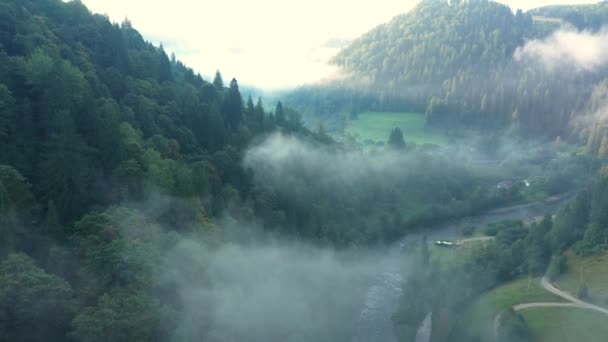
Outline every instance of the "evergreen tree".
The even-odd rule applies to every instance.
[[[278,126],[285,127],[287,123],[285,112],[282,104],[280,100],[276,105],[275,112],[275,121]]]
[[[223,78],[219,70],[217,70],[213,81],[213,84],[215,87],[220,93],[221,95],[224,91],[224,87],[225,87],[224,83]]]
[[[31,258],[23,254],[11,254],[0,263],[0,323],[0,339],[8,341],[56,341],[65,339],[76,307],[72,289],[66,281],[48,273],[37,266]]]
[[[241,122],[242,118],[243,106],[242,99],[236,79],[233,78],[230,84],[227,96],[224,100],[224,106],[223,110],[225,118],[230,128],[236,130]]]
[[[168,81],[172,80],[171,65],[171,63],[161,43],[158,53],[159,55],[159,81],[162,82]]]
[[[401,150],[405,148],[406,144],[404,140],[403,133],[400,128],[396,127],[391,132],[388,141],[388,145],[393,148],[399,150]]]
[[[248,121],[252,121],[254,120],[255,112],[255,107],[252,99],[250,95],[247,100],[246,109],[245,111]]]
[[[265,113],[264,107],[262,101],[263,100],[259,97],[256,104],[255,109],[255,119],[258,124],[261,128],[263,128]]]
[[[14,116],[13,110],[14,100],[9,90],[4,84],[0,84],[0,147],[7,142],[10,132],[10,126],[14,125],[13,114]]]
[[[53,129],[50,138],[44,145],[44,149],[40,166],[42,176],[40,182],[40,188],[42,192],[42,198],[49,200],[54,199],[62,220],[75,218],[85,210],[90,198],[89,189],[91,174],[89,160],[90,149],[84,142],[78,133],[71,117],[67,111],[60,111],[55,115]]]

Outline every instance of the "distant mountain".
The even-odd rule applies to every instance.
[[[561,19],[565,22],[570,24],[581,30],[590,30],[595,31],[608,24],[608,1],[603,1],[597,4],[575,5],[558,5],[542,7],[528,11],[529,15]]]
[[[532,18],[519,11],[515,16],[508,7],[495,2],[481,1],[448,4],[444,1],[424,1],[411,12],[396,17],[387,24],[381,25],[354,41],[351,45],[343,50],[333,59],[334,63],[358,75],[365,75],[372,83],[381,84],[393,92],[423,87],[422,91],[428,91],[432,88],[440,87],[444,81],[460,74],[472,74],[477,77],[486,76],[509,61],[515,49],[524,42],[524,37],[532,31]]]
[[[489,0],[461,1],[425,0],[408,13],[396,17],[389,22],[375,28],[354,41],[334,58],[333,62],[350,75],[347,79],[323,87],[344,90],[349,101],[335,104],[336,95],[329,99],[309,88],[294,92],[286,101],[298,109],[314,115],[315,104],[324,101],[334,101],[334,107],[339,108],[328,115],[355,115],[358,110],[414,110],[426,113],[428,125],[450,130],[488,129],[517,131],[529,136],[543,135],[551,138],[573,136],[569,124],[573,114],[581,110],[603,73],[579,74],[567,69],[549,73],[533,61],[514,61],[515,50],[529,40],[546,37],[560,27],[561,20],[548,17],[555,14],[547,9],[539,9],[529,13],[519,10],[514,12],[507,6]],[[362,98],[366,101],[351,101]],[[598,8],[606,7],[604,2]],[[318,121],[324,118],[317,116]]]

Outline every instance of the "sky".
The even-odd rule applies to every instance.
[[[226,81],[234,77],[241,83],[267,90],[274,90],[322,81],[338,75],[336,68],[328,64],[329,59],[350,41],[399,14],[406,12],[415,6],[418,0],[383,0],[363,1],[341,0],[309,0],[305,1],[281,0],[170,0],[80,0],[95,13],[107,14],[113,22],[121,22],[127,17],[146,39],[156,44],[162,43],[168,52],[174,52],[179,59],[207,79],[219,69]],[[570,4],[595,2],[592,0],[501,0],[514,9],[520,8],[524,10],[550,4]]]

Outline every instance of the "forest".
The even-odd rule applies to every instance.
[[[606,77],[606,69],[602,67],[584,72],[575,68],[544,69],[537,58],[514,58],[525,44],[536,39],[550,39],[561,32],[598,32],[601,26],[608,22],[605,10],[607,4],[547,7],[524,12],[493,1],[485,0],[457,1],[426,0],[420,2],[413,10],[377,27],[355,40],[331,61],[347,75],[343,79],[315,86],[304,86],[287,95],[286,102],[305,114],[305,122],[312,127],[321,124],[340,132],[349,120],[364,111],[397,111],[426,113],[428,129],[440,130],[455,136],[465,136],[472,131],[509,132],[529,138],[541,137],[574,141],[585,140],[589,134],[589,130],[573,123],[592,112],[587,106],[602,88],[596,85]],[[563,27],[558,24],[533,20],[538,15],[562,20],[572,25]]]
[[[207,80],[164,49],[147,41],[128,20],[118,23],[92,12],[78,0],[8,0],[0,2],[0,341],[350,341],[354,316],[381,264],[395,261],[382,253],[405,236],[421,236],[447,222],[506,207],[528,205],[556,196],[578,193],[568,205],[527,229],[522,222],[507,222],[457,270],[433,263],[423,242],[410,263],[422,272],[404,281],[404,297],[414,294],[416,301],[401,301],[392,321],[398,339],[408,341],[430,308],[455,313],[479,294],[523,274],[541,275],[549,266],[559,272],[559,257],[569,248],[584,256],[608,248],[607,183],[603,159],[608,156],[608,130],[600,120],[573,128],[567,124],[581,110],[594,113],[603,108],[607,84],[598,82],[603,73],[559,74],[511,62],[512,53],[527,39],[549,35],[533,23],[531,15],[488,1],[423,1],[415,10],[373,30],[336,56],[334,62],[356,75],[337,84],[306,87],[286,95],[271,108],[242,91],[236,78],[224,79],[220,70]],[[425,111],[427,125],[449,131],[466,130],[466,139],[443,146],[409,144],[401,128],[390,130],[385,147],[370,151],[334,138],[317,120],[343,126],[339,113],[351,116],[368,109]],[[549,7],[533,14],[564,18],[580,28],[597,29],[599,20],[576,8],[571,11]],[[448,287],[444,281],[452,271],[460,274]],[[456,330],[461,341],[477,338]],[[515,72],[521,75],[517,80],[505,80]]]

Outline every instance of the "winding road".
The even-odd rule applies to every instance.
[[[545,308],[568,307],[591,310],[607,315],[608,315],[608,309],[580,300],[569,293],[559,289],[549,281],[547,274],[541,280],[541,286],[546,290],[570,302],[565,303],[549,302],[535,302],[519,304],[512,307],[514,311],[520,311],[533,308]],[[494,320],[494,340],[498,339],[498,333],[500,329],[500,321],[503,314],[497,314]]]
[[[437,240],[453,240],[463,243],[490,240],[492,237],[481,237],[459,240],[464,226],[473,226],[482,227],[492,223],[508,219],[518,219],[528,223],[541,219],[545,213],[553,213],[563,203],[572,197],[573,193],[566,193],[561,195],[552,197],[544,201],[530,204],[506,207],[444,223],[433,227],[427,227],[424,233],[408,235],[396,243],[387,251],[388,257],[386,262],[378,266],[378,272],[374,282],[370,286],[363,301],[361,309],[354,318],[352,342],[392,342],[396,341],[393,329],[392,315],[398,307],[398,302],[402,292],[401,286],[408,275],[403,266],[409,255],[410,247],[419,242],[425,234],[430,241]],[[432,319],[429,314],[420,327],[416,342],[429,342]]]

